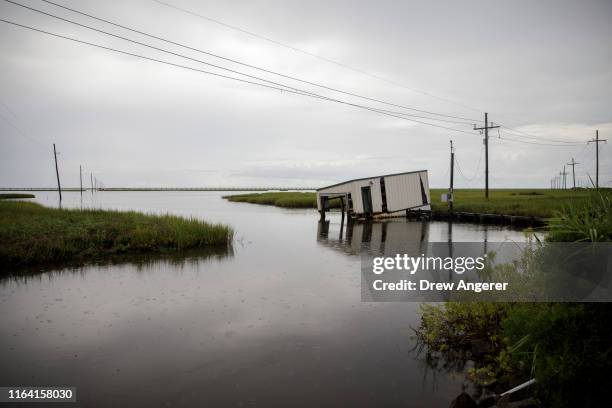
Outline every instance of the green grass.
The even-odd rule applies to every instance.
[[[11,193],[0,193],[0,200],[3,199],[18,199],[31,198],[35,198],[35,195],[31,194]]]
[[[490,190],[490,196],[488,200],[484,198],[484,190],[459,189],[455,190],[454,211],[459,212],[464,212],[538,217],[543,218],[551,218],[566,205],[584,203],[589,199],[590,190],[585,189],[576,191],[568,190],[528,189],[502,189]],[[433,212],[447,212],[447,203],[441,202],[440,197],[447,190],[437,189],[431,189],[432,208]]]
[[[455,191],[454,209],[458,212],[465,212],[508,215],[529,216],[545,218],[551,218],[566,205],[572,204],[577,205],[585,202],[589,196],[589,190],[556,190],[552,191],[547,189],[502,189],[490,190],[490,196],[488,200],[484,198],[484,191],[477,189],[461,189]],[[266,192],[225,196],[229,201],[244,202],[291,208],[316,208],[315,192]],[[447,212],[447,204],[440,200],[441,194],[447,191],[443,189],[431,189],[432,211],[437,212]],[[331,201],[332,206],[339,207],[339,200]]]
[[[266,192],[262,193],[255,193],[232,195],[222,197],[233,202],[243,202],[266,205],[272,205],[287,208],[316,208],[316,198],[314,192]],[[339,200],[334,200],[330,202],[330,206],[335,207],[339,207]]]
[[[99,210],[67,210],[48,208],[34,203],[5,201],[0,203],[0,270],[17,266],[64,262],[80,262],[118,255],[168,252],[195,249],[229,248],[234,233],[230,227],[217,224],[211,224],[198,220],[169,215],[157,216],[130,211],[126,212]]]
[[[425,347],[427,362],[437,368],[464,368],[467,360],[471,360],[473,365],[468,371],[470,379],[481,386],[493,385],[489,389],[505,390],[532,377],[538,381],[526,392],[540,400],[537,406],[565,408],[581,406],[596,407],[609,406],[610,373],[612,369],[612,327],[609,323],[612,318],[612,303],[605,303],[471,302],[467,301],[422,305],[421,325],[414,331],[420,347]],[[550,242],[612,242],[612,202],[610,190],[589,191],[578,201],[564,206],[549,223],[549,233],[537,251],[526,250],[522,256],[511,263],[497,266],[503,271],[530,277],[528,283],[538,293],[543,284],[537,279],[543,265],[552,265],[546,248]],[[582,277],[595,276],[588,269],[578,271]],[[564,264],[567,256],[554,256]],[[555,281],[561,278],[560,273],[551,275]],[[602,266],[605,271],[606,261],[604,257]]]

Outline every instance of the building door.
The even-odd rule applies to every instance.
[[[361,192],[364,214],[367,216],[372,216],[373,210],[371,191],[371,187],[369,186],[364,186],[366,187],[361,187]]]

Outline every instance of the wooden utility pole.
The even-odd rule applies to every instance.
[[[447,198],[448,202],[448,204],[449,212],[453,212],[454,189],[454,156],[453,143],[451,139],[450,144],[450,181],[449,194]]]
[[[54,156],[56,173],[58,188],[60,202],[61,204],[62,198],[61,186],[60,182],[58,166],[57,159],[57,155],[55,143],[53,145]]]
[[[574,158],[573,157],[571,163],[569,163],[567,164],[572,166],[573,185],[573,188],[575,191],[576,187],[575,170],[575,165],[580,164],[580,163],[575,162]]]
[[[559,189],[565,189],[565,177],[566,171],[565,173],[565,168],[564,166],[563,171],[559,172]]]
[[[596,189],[599,189],[599,143],[603,142],[607,142],[607,139],[599,139],[598,130],[596,130],[596,138],[592,140],[591,140],[587,143],[595,143],[596,157],[596,186],[595,184]]]
[[[564,164],[563,169],[563,170],[561,174],[562,175],[562,179],[563,189],[565,190],[567,189],[566,178],[567,173],[566,171],[566,167]]]
[[[83,190],[82,173],[82,167],[80,164],[79,168],[80,182],[80,192],[82,196]]]
[[[474,126],[474,130],[480,130],[480,131],[484,130],[485,160],[485,198],[489,198],[489,167],[488,162],[489,164],[488,157],[488,129],[498,128],[501,126],[489,126],[488,119],[488,113],[485,112],[485,121],[484,127],[478,127]]]

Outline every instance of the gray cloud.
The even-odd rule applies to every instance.
[[[64,185],[78,185],[78,164],[93,172],[108,186],[292,185],[313,186],[335,182],[347,178],[425,168],[429,170],[432,186],[447,185],[448,139],[453,138],[462,172],[456,179],[459,186],[482,186],[482,137],[425,126],[345,106],[243,84],[120,55],[0,24],[0,102],[0,162],[0,186],[54,186],[51,144],[57,142]],[[598,127],[601,137],[611,139],[612,129],[612,27],[612,4],[608,1],[479,2],[251,1],[200,2],[183,0],[167,0],[172,3],[394,80],[412,88],[490,112],[490,119],[543,138],[587,141]],[[383,82],[148,1],[65,1],[61,3],[152,33],[236,59],[328,85],[422,109],[479,119],[483,113]],[[493,131],[491,145],[491,186],[548,186],[549,180],[573,155],[581,164],[577,169],[580,178],[594,174],[594,147],[529,145],[497,139]],[[118,48],[195,67],[200,65],[43,17],[1,1],[0,14],[7,19]],[[36,0],[21,0],[29,5],[132,37],[136,36],[89,21]],[[612,181],[612,161],[605,145],[601,149],[601,181]],[[161,43],[155,44],[215,63],[229,64]],[[311,88],[315,91],[361,103],[365,101]]]

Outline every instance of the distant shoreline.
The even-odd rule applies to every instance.
[[[530,189],[492,189],[490,199],[485,199],[483,190],[477,189],[456,189],[454,193],[455,197],[453,218],[471,222],[513,223],[513,221],[540,224],[546,219],[554,217],[557,211],[561,210],[564,206],[579,204],[587,200],[594,190],[584,189],[568,190]],[[258,193],[229,195],[222,197],[230,201],[269,205],[290,208],[316,208],[316,195],[311,192],[268,192]],[[447,219],[450,215],[448,210],[447,203],[441,201],[439,197],[448,191],[443,189],[430,189],[431,197],[432,215],[438,219]],[[531,217],[531,220],[517,220],[505,219],[502,217]],[[330,203],[331,207],[339,208],[339,199]],[[610,189],[601,189],[602,194],[610,194]]]
[[[296,188],[292,187],[178,187],[174,188],[170,187],[145,187],[141,188],[135,187],[119,187],[115,188],[101,188],[93,189],[93,191],[176,191],[315,191],[316,187],[310,188],[306,188],[300,187]],[[58,191],[57,187],[52,188],[44,187],[21,187],[17,188],[1,187],[0,191],[45,191],[56,192]],[[77,187],[72,187],[68,188],[62,188],[62,192],[79,192],[82,190]],[[83,188],[83,192],[91,192],[92,188]]]

